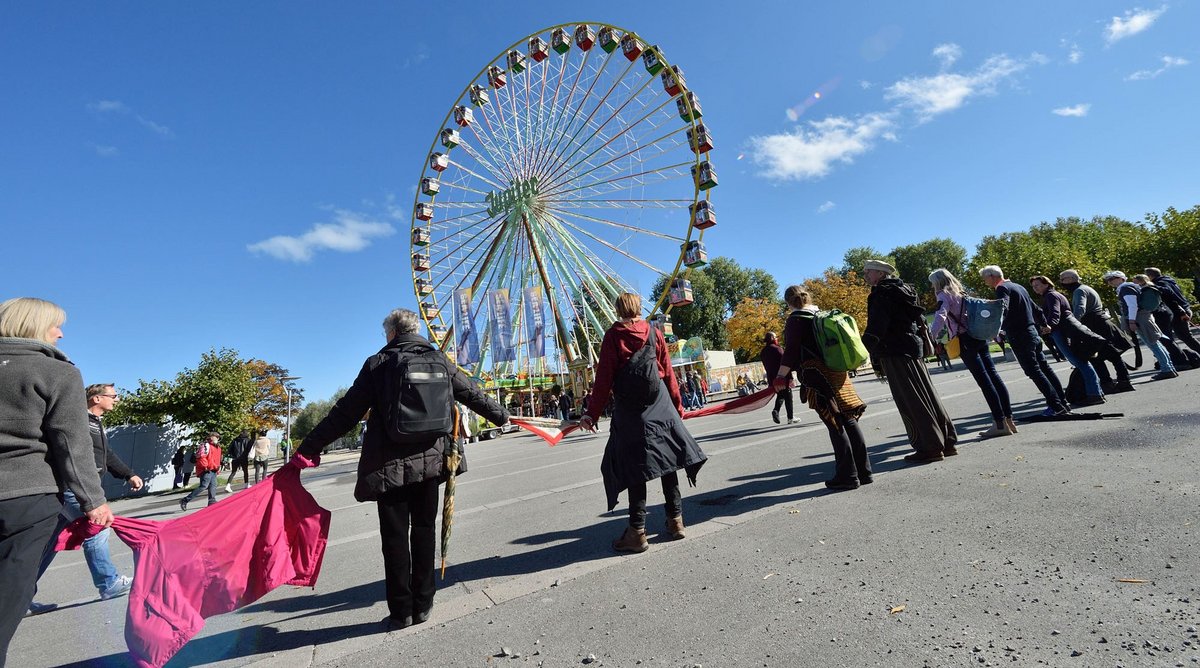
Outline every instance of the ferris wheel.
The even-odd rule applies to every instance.
[[[646,294],[661,278],[666,288],[645,303],[646,315],[660,326],[669,327],[669,309],[691,303],[690,269],[707,263],[702,231],[717,222],[709,196],[718,179],[708,156],[714,146],[696,94],[688,88],[681,69],[669,63],[662,50],[631,31],[604,24],[571,24],[550,27],[516,41],[483,66],[452,104],[434,138],[414,198],[411,232],[411,262],[414,291],[431,338],[473,373],[536,374],[585,366],[597,357],[604,331],[615,321],[614,299],[624,291]]]

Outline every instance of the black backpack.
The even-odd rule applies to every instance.
[[[401,444],[427,443],[452,433],[454,400],[451,382],[452,371],[449,361],[441,351],[424,346],[419,345],[400,349],[398,354],[389,357],[383,364],[384,397],[387,402],[384,424],[388,438],[393,442]]]

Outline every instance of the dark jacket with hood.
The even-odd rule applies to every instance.
[[[1192,310],[1186,298],[1173,277],[1166,275],[1161,275],[1152,281],[1160,290],[1163,302],[1176,318],[1192,315]]]
[[[86,415],[86,399],[81,374],[60,350],[42,341],[11,337],[0,337],[0,481],[0,500],[55,493],[68,488],[74,493],[85,513],[104,504],[106,500],[96,470],[96,461]]]
[[[873,356],[900,356],[922,358],[922,338],[919,327],[925,313],[914,289],[897,278],[885,278],[875,285],[868,296],[867,309],[867,327],[862,337],[864,344]]]
[[[89,410],[88,415],[89,428],[97,470],[101,477],[106,470],[120,480],[127,481],[135,475],[134,471],[113,452],[108,448],[108,441],[101,418],[93,414]]]
[[[428,443],[402,444],[392,442],[388,437],[385,422],[389,407],[394,398],[386,395],[383,373],[395,365],[388,363],[392,358],[433,350],[433,345],[417,334],[400,334],[365,362],[353,384],[342,398],[338,400],[329,413],[308,435],[298,449],[298,453],[310,458],[319,455],[324,447],[351,430],[370,409],[358,469],[358,479],[354,494],[359,502],[376,500],[389,490],[431,479],[442,479],[445,449],[448,438],[436,439]],[[497,426],[508,421],[508,412],[479,388],[447,359],[454,398]]]

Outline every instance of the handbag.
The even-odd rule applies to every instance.
[[[955,359],[960,357],[961,349],[960,340],[958,336],[955,336],[948,339],[944,345],[948,359]]]

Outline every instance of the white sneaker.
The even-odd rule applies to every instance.
[[[126,594],[130,591],[132,584],[132,578],[127,576],[120,576],[111,587],[101,593],[100,600],[109,600]]]
[[[255,484],[253,483],[246,483],[246,489],[252,488],[251,487]]]
[[[789,419],[787,424],[792,424],[799,423],[802,422],[798,419]]]
[[[224,491],[227,493],[231,493],[233,492],[232,488],[230,484],[228,484],[224,487]]]

